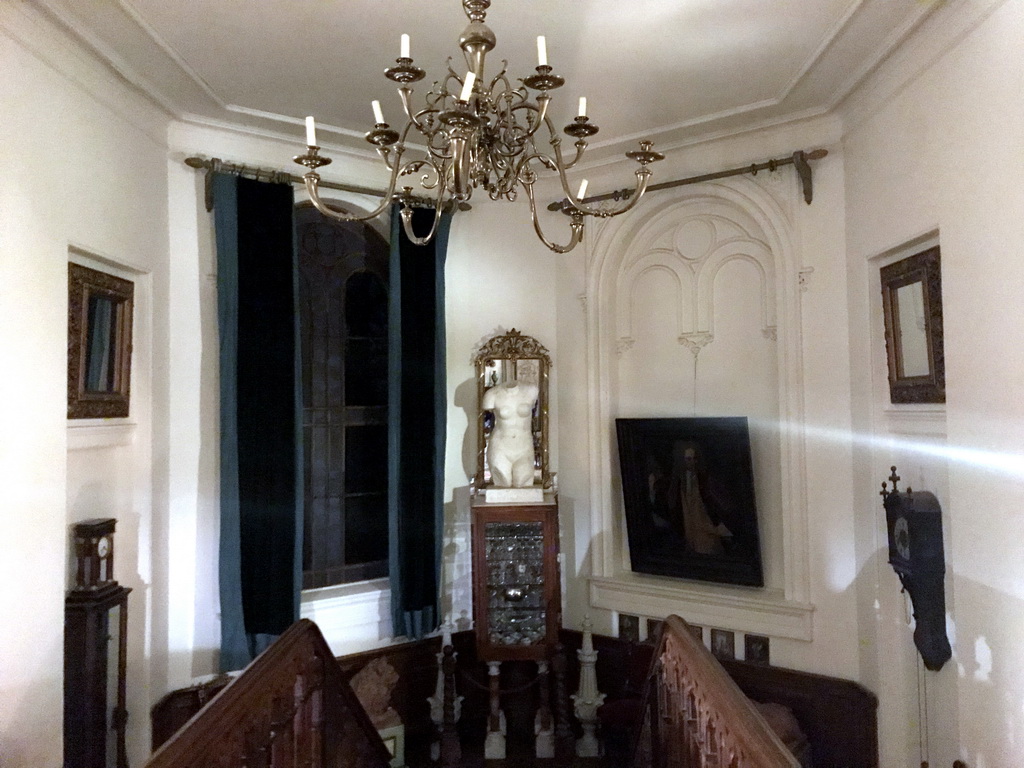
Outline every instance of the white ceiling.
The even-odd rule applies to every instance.
[[[588,96],[591,119],[602,128],[591,146],[620,151],[631,148],[636,138],[651,137],[660,150],[696,137],[822,113],[832,108],[937,5],[920,0],[493,0],[487,19],[499,42],[487,61],[489,74],[506,58],[513,78],[531,74],[536,63],[535,36],[546,35],[549,61],[567,84],[553,93],[551,113],[558,126],[572,120],[579,96]],[[467,21],[457,0],[34,0],[179,118],[254,126],[295,135],[297,144],[303,143],[302,117],[314,113],[322,127],[321,144],[343,144],[370,149],[361,137],[372,125],[371,99],[380,99],[391,123],[399,123],[400,103],[393,83],[382,75],[398,55],[400,33],[410,33],[415,63],[427,70],[427,79],[418,84],[418,95],[443,73],[449,55],[457,72],[465,68],[456,42]]]

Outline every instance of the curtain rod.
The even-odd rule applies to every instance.
[[[738,168],[699,175],[651,185],[647,188],[648,192],[714,180],[748,173],[755,175],[762,170],[773,172],[780,167],[793,164],[800,179],[805,203],[811,204],[813,197],[813,186],[812,171],[808,161],[822,159],[829,153],[824,148],[806,152],[799,150],[789,156]],[[305,184],[303,177],[283,171],[224,162],[218,158],[205,159],[194,156],[185,159],[185,164],[192,168],[205,170],[205,202],[207,211],[213,211],[212,173],[219,172],[276,183]],[[384,194],[383,190],[336,182],[320,181],[321,187],[359,194],[380,197]],[[582,202],[589,203],[610,200],[629,199],[635,190],[627,188],[600,195],[588,197]],[[564,198],[548,205],[549,211],[568,210],[568,201]],[[414,205],[433,207],[429,201],[414,199]],[[468,204],[464,203],[458,205],[460,210],[468,210]]]
[[[290,183],[304,185],[304,178],[284,171],[224,162],[218,158],[205,159],[193,155],[185,159],[185,164],[192,168],[206,170],[205,199],[207,211],[213,211],[212,173],[218,172],[275,183]],[[385,191],[356,185],[325,181],[321,181],[319,186],[353,193],[381,197]]]
[[[773,172],[779,167],[787,165],[794,165],[801,182],[805,203],[811,204],[813,197],[812,171],[808,161],[821,159],[828,155],[828,151],[824,149],[818,149],[807,152],[798,150],[789,157],[775,159],[743,167],[699,175],[678,180],[659,183],[647,186],[647,192],[687,185],[749,173],[755,175],[762,170]],[[588,197],[580,202],[587,203],[609,200],[629,199],[636,190],[632,188],[627,188],[600,195]],[[552,211],[568,211],[568,200],[564,199],[548,204],[548,209]]]

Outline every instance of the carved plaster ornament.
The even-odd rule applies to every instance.
[[[714,338],[712,334],[708,332],[694,332],[682,334],[678,337],[678,342],[682,345],[687,347],[692,353],[696,360],[702,348],[712,342]]]
[[[402,722],[398,714],[390,705],[391,693],[400,677],[385,657],[377,657],[352,677],[351,685],[357,697],[370,718],[375,728],[382,729],[398,725]]]

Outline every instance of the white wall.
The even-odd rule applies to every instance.
[[[449,401],[445,480],[446,516],[442,611],[466,629],[472,613],[471,581],[469,481],[476,472],[476,436],[477,390],[473,358],[478,348],[491,337],[514,329],[535,338],[549,350],[553,362],[549,387],[553,396],[562,377],[556,331],[555,271],[558,258],[534,236],[526,196],[514,203],[490,201],[483,193],[472,199],[473,211],[457,214],[453,220],[446,263],[446,314],[447,372]],[[552,397],[551,425],[557,422],[558,398]],[[552,231],[551,239],[567,240],[565,233]],[[552,456],[558,456],[558,439],[552,439]],[[562,527],[569,524],[563,510]]]
[[[169,512],[155,539],[168,542],[164,551],[175,553],[164,561],[167,609],[164,632],[168,646],[168,667],[161,673],[164,690],[190,685],[194,678],[217,672],[220,636],[217,560],[219,530],[218,441],[218,341],[216,319],[216,265],[212,218],[204,204],[204,174],[183,164],[186,157],[219,158],[226,162],[300,173],[305,170],[290,160],[304,149],[302,128],[298,124],[294,133],[251,133],[176,122],[170,126],[167,165],[171,259],[167,294],[169,323],[174,330],[170,340],[170,387],[166,452]],[[316,619],[336,654],[347,653],[387,643],[391,635],[386,596],[380,581],[360,587],[317,591],[317,600],[303,598],[302,615]],[[373,188],[387,181],[377,163],[341,152],[325,141],[324,154],[333,158],[333,164],[320,171],[325,181],[333,180]],[[324,189],[322,196],[365,208],[375,207],[368,198]],[[297,201],[305,195],[297,188]]]
[[[1024,68],[1018,55],[1024,17],[1019,3],[977,0],[947,5],[843,107],[844,136],[833,118],[674,149],[655,169],[661,181],[824,146],[831,154],[815,164],[815,202],[804,206],[791,170],[722,185],[733,192],[751,189],[773,206],[789,237],[779,288],[791,345],[778,362],[781,412],[800,414],[792,428],[804,455],[780,472],[782,561],[773,543],[773,594],[762,614],[806,623],[810,637],[773,636],[773,662],[859,679],[881,695],[882,765],[917,765],[917,667],[894,575],[884,562],[884,533],[876,489],[890,462],[935,488],[947,514],[948,609],[955,657],[943,672],[927,679],[933,765],[961,756],[973,767],[1015,764],[1023,754],[1024,569],[1020,556],[1022,372],[1016,351],[1024,198],[1016,173],[1022,159]],[[216,572],[216,346],[213,254],[209,216],[202,207],[202,176],[180,162],[191,153],[285,169],[302,137],[238,132],[173,123],[167,134],[167,119],[22,3],[0,5],[3,174],[0,189],[0,358],[29,375],[0,377],[4,440],[0,460],[10,535],[19,552],[0,564],[15,625],[0,638],[0,766],[59,766],[63,603],[69,522],[104,513],[119,517],[117,579],[132,588],[129,689],[133,764],[147,752],[148,707],[153,699],[215,669],[219,630]],[[453,223],[447,266],[449,425],[447,468],[446,610],[458,620],[469,607],[467,482],[472,470],[472,351],[483,339],[514,327],[544,342],[553,355],[553,461],[559,474],[567,626],[577,627],[589,611],[600,631],[612,631],[614,609],[593,609],[590,576],[599,551],[599,573],[621,576],[622,532],[604,511],[609,491],[594,479],[613,471],[599,451],[608,425],[594,422],[595,364],[588,288],[596,250],[622,223],[589,224],[586,244],[567,256],[554,256],[534,238],[525,201],[509,205],[479,200]],[[135,279],[139,293],[132,415],[125,424],[69,430],[65,416],[66,261],[71,246]],[[877,269],[899,245],[937,233],[943,253],[948,404],[946,408],[908,415],[886,406],[877,309]],[[382,181],[376,164],[331,151],[336,161],[323,176],[374,186]],[[387,642],[379,591],[362,595],[361,643]],[[587,170],[593,193],[629,185],[630,169],[605,165]],[[891,440],[909,435],[955,449],[937,460]],[[686,191],[652,193],[637,211],[683,199]],[[720,625],[743,632],[754,613],[725,612]],[[694,604],[668,594],[651,603],[660,613]],[[551,239],[564,240],[562,216],[544,215]]]
[[[941,9],[925,30],[844,106],[851,363],[855,386],[853,420],[866,439],[856,458],[860,614],[865,682],[881,693],[882,765],[915,765],[927,756],[937,766],[959,757],[973,767],[1019,764],[1024,756],[1024,635],[1024,562],[1020,554],[1024,465],[1020,439],[1024,413],[1024,375],[1019,348],[1024,261],[1021,257],[1024,199],[1020,181],[1024,127],[1024,67],[1019,44],[1024,34],[1024,8],[1016,2],[980,2]],[[940,673],[922,672],[927,690],[930,756],[918,754],[918,664],[898,583],[884,559],[885,530],[875,491],[892,463],[916,490],[934,490],[943,504],[948,622],[954,657]],[[878,306],[878,266],[897,257],[892,249],[936,234],[941,247],[947,402],[945,408],[919,409],[889,405]]]
[[[69,524],[86,517],[117,516],[115,578],[134,590],[129,598],[129,729],[134,765],[147,753],[150,647],[145,638],[151,619],[152,570],[150,549],[153,506],[150,449],[153,420],[152,372],[162,361],[153,341],[161,324],[152,297],[167,259],[165,117],[61,35],[25,3],[0,4],[0,91],[3,168],[0,184],[0,358],[6,361],[0,383],[0,417],[5,437],[0,446],[0,482],[4,488],[3,517],[10,552],[0,561],[0,578],[6,586],[6,627],[0,638],[0,763],[6,767],[62,765],[63,598],[69,582]],[[137,300],[130,418],[114,425],[99,423],[71,428],[66,418],[67,265],[71,246],[93,255],[100,263],[134,280]]]
[[[170,274],[171,371],[175,384],[170,394],[168,457],[170,497],[169,522],[158,538],[166,537],[175,556],[167,561],[169,666],[165,678],[168,689],[187,684],[194,677],[214,672],[219,641],[219,604],[215,566],[217,542],[217,480],[216,304],[211,216],[203,208],[202,175],[182,164],[186,156],[218,157],[227,162],[301,171],[289,161],[301,148],[302,133],[298,125],[294,137],[281,134],[249,135],[223,129],[175,123],[169,133],[171,263]],[[514,328],[538,338],[556,357],[554,279],[556,259],[533,235],[526,198],[512,205],[493,202],[483,197],[473,200],[473,211],[456,216],[450,235],[446,269],[446,298],[449,408],[445,490],[446,516],[443,613],[464,624],[470,618],[468,482],[475,457],[469,425],[476,395],[471,359],[475,348],[490,336]],[[303,615],[316,618],[337,654],[385,644],[391,639],[385,587],[376,581],[359,587],[319,590],[304,596]],[[323,152],[335,162],[320,171],[324,179],[381,188],[387,179],[379,162],[345,154],[328,143]],[[372,199],[328,190],[323,194],[369,209],[376,206]],[[558,368],[552,372],[553,386],[557,386]]]
[[[826,118],[670,150],[665,161],[654,166],[658,182],[790,155],[794,151],[827,148],[831,154],[814,164],[814,205],[806,206],[793,169],[652,193],[631,213],[592,230],[584,252],[559,258],[559,363],[573,373],[562,379],[559,459],[563,506],[574,509],[574,569],[566,622],[577,627],[585,611],[594,614],[599,630],[613,632],[617,612],[659,618],[672,611],[703,625],[771,636],[773,663],[857,678],[857,637],[849,631],[848,617],[856,609],[843,253],[843,160],[837,144],[839,124]],[[652,361],[636,363],[640,339],[628,350],[618,344],[616,262],[661,258],[647,232],[674,231],[687,217],[726,214],[768,243],[776,284],[769,292],[767,322],[777,325],[779,335],[760,381],[751,383],[750,356],[718,329],[717,339],[699,353],[696,413],[760,417],[767,440],[754,442],[767,588],[762,591],[646,578],[628,573],[611,419],[618,415],[686,416],[694,413],[692,353],[674,339],[655,356],[676,362],[664,386],[682,377],[677,394],[670,399],[644,394],[629,384],[652,371]],[[621,187],[630,170],[624,166],[591,173],[595,192]],[[677,307],[657,304],[650,313],[675,318]],[[690,249],[693,238],[678,240],[668,250]],[[716,323],[731,319],[731,313],[716,314]],[[655,291],[645,292],[644,302],[655,301]]]

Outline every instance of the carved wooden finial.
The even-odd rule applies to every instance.
[[[896,473],[896,466],[891,466],[891,474],[888,479],[892,482],[892,493],[898,493],[898,489],[897,484],[901,479]]]
[[[887,484],[884,480],[881,484],[881,489],[879,493],[883,497],[883,501],[887,499],[889,492],[887,489]]]

